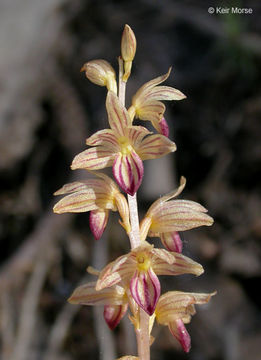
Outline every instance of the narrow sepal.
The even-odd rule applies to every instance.
[[[173,232],[165,233],[161,233],[160,236],[161,241],[165,248],[170,251],[174,252],[181,253],[182,251],[183,246],[182,241],[178,232],[174,231]]]
[[[134,299],[137,303],[144,311],[150,315],[153,315],[158,299],[160,295],[160,283],[154,271],[150,268],[147,272],[140,272],[136,271],[130,282],[130,290],[132,295]]]
[[[176,321],[169,323],[169,329],[172,334],[180,343],[184,351],[187,353],[190,351],[191,345],[191,339],[189,334],[182,320],[181,319],[177,319]]]
[[[97,170],[112,166],[115,154],[110,150],[106,147],[101,145],[102,146],[93,147],[82,152],[75,156],[72,163],[71,168],[72,170],[79,169],[84,169]]]
[[[99,210],[94,210],[90,212],[89,220],[90,228],[96,240],[99,240],[101,237],[104,231],[107,224],[109,215],[109,211],[107,210],[103,210],[97,209]]]
[[[135,104],[140,96],[141,98],[144,92],[145,93],[151,88],[158,85],[163,82],[169,77],[171,70],[171,68],[170,67],[167,73],[156,78],[151,80],[143,85],[136,93],[133,97],[132,99],[132,103]]]
[[[147,212],[148,215],[152,216],[155,212],[160,211],[159,209],[161,208],[164,203],[165,202],[173,198],[178,196],[183,190],[186,184],[186,180],[185,177],[182,176],[180,179],[180,183],[179,187],[167,194],[161,197],[152,204]]]
[[[131,126],[131,120],[128,113],[126,109],[120,102],[117,96],[112,92],[108,92],[108,94],[106,100],[106,108],[107,110],[109,123],[112,130],[114,130],[115,134],[119,136],[124,136],[124,129],[127,127]]]
[[[104,308],[104,313],[103,313],[105,321],[111,330],[115,330],[114,329],[119,323],[122,318],[125,314],[128,308],[128,304],[123,304],[125,305],[105,305]]]
[[[137,191],[142,181],[143,174],[144,170],[143,169],[143,165],[142,161],[135,151],[133,151],[127,155],[123,155],[120,153],[117,155],[113,164],[113,174],[118,184],[122,189],[125,192],[133,196]]]
[[[155,134],[147,137],[142,140],[142,141],[136,149],[137,152],[141,158],[143,160],[159,158],[171,152],[177,151],[176,150],[176,144],[164,136],[159,134]]]

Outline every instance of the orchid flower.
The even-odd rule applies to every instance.
[[[182,244],[178,232],[187,230],[204,225],[208,226],[212,225],[213,220],[210,216],[206,214],[207,210],[201,205],[193,201],[185,200],[170,200],[179,195],[185,187],[186,179],[181,176],[180,186],[172,192],[160,198],[151,205],[140,225],[140,230],[142,239],[145,239],[147,235],[150,236],[159,236],[164,246],[171,251],[182,252]]]
[[[161,134],[168,136],[168,132],[169,132],[167,123],[163,115],[165,111],[165,105],[159,100],[181,100],[187,97],[180,91],[174,88],[167,86],[157,86],[166,80],[169,76],[171,71],[171,67],[166,74],[158,77],[144,84],[136,93],[132,99],[132,104],[128,111],[132,120],[136,117],[142,120],[149,120],[152,124],[155,129]]]
[[[121,223],[127,233],[130,231],[129,216],[129,208],[125,197],[121,194],[119,189],[115,182],[106,175],[101,173],[95,173],[100,179],[90,179],[79,181],[64,185],[63,187],[54,193],[54,195],[67,195],[59,201],[54,207],[54,212],[60,214],[69,212],[74,213],[86,212],[90,211],[90,216],[89,220],[90,224],[90,228],[97,241],[102,236],[108,220],[109,214],[109,210],[115,211],[119,211],[122,219]]]
[[[68,300],[70,304],[89,305],[104,305],[104,318],[110,329],[112,330],[118,325],[120,321],[127,311],[128,307],[128,299],[126,295],[125,290],[122,286],[116,285],[99,291],[95,290],[96,282],[91,282],[80,286],[76,288],[71,296]]]
[[[158,158],[176,150],[176,145],[164,136],[157,134],[152,135],[147,129],[141,126],[132,126],[131,120],[127,111],[114,93],[109,91],[106,100],[106,106],[108,114],[109,123],[111,128],[103,130],[97,132],[87,139],[86,144],[94,147],[86,150],[76,156],[73,161],[71,167],[73,170],[82,168],[90,170],[96,170],[111,166],[113,167],[113,173],[117,183],[128,194],[133,195],[138,189],[141,183],[143,175],[143,165],[142,160]]]
[[[156,319],[159,324],[166,325],[168,326],[170,331],[175,338],[179,341],[182,347],[185,352],[189,352],[191,344],[190,336],[186,329],[184,324],[189,323],[191,319],[191,316],[195,314],[195,309],[194,304],[204,304],[208,302],[212,296],[216,294],[216,291],[210,294],[198,293],[190,293],[175,291],[171,291],[166,293],[160,297],[155,310]]]
[[[150,315],[152,315],[160,295],[160,283],[157,275],[178,275],[187,273],[199,275],[204,271],[201,265],[186,257],[178,253],[168,251],[164,249],[156,249],[145,241],[140,245],[127,254],[120,257],[106,266],[101,272],[97,281],[96,290],[101,290],[115,285],[122,281],[129,282],[131,293],[136,303],[146,312]]]

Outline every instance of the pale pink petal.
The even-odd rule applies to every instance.
[[[151,316],[154,312],[158,299],[160,295],[160,283],[157,276],[151,268],[146,272],[140,272],[136,271],[130,282],[130,290],[133,297],[137,304],[146,312]]]
[[[125,129],[125,135],[131,145],[135,148],[138,146],[145,136],[152,133],[149,130],[142,126],[132,126]]]
[[[92,188],[87,190],[84,190],[68,195],[63,198],[54,206],[53,211],[56,213],[60,214],[69,212],[72,213],[77,213],[90,211],[98,209],[98,206],[96,202],[96,195]]]
[[[167,202],[163,203],[162,206],[158,206],[156,210],[153,210],[153,219],[152,224],[150,230],[153,232],[159,233],[177,231],[183,231],[198,227],[203,225],[208,226],[212,225],[213,220],[210,216],[205,213],[206,209],[202,207],[198,204],[194,202],[186,200],[174,200]]]
[[[121,153],[117,155],[113,164],[113,174],[118,184],[122,189],[125,192],[133,196],[137,191],[142,181],[143,173],[143,165],[142,161],[138,155],[133,151],[130,154],[126,155],[121,154]]]
[[[163,115],[165,111],[165,106],[162,102],[154,100],[152,101],[145,101],[140,104],[136,110],[136,117],[137,117],[142,120],[146,120],[159,122]]]
[[[118,143],[117,138],[113,130],[109,129],[105,129],[97,132],[91,136],[86,140],[86,144],[90,146],[93,146],[102,145],[109,149],[112,153],[120,151],[120,148]]]
[[[103,146],[97,146],[99,147],[95,147],[85,150],[74,157],[71,167],[72,170],[78,169],[82,169],[97,170],[102,169],[106,167],[112,166],[116,154],[114,153],[109,149]]]
[[[174,275],[189,274],[193,274],[197,276],[201,275],[204,271],[202,266],[198,263],[183,255],[178,253],[172,252],[172,253],[175,257],[175,261],[173,264],[169,264],[165,261],[161,259],[157,258],[154,260],[153,269],[157,275]]]
[[[109,211],[107,210],[102,210],[98,209],[90,212],[89,220],[90,228],[96,240],[100,239],[104,231],[107,224],[109,213]]]
[[[128,308],[128,304],[123,304],[125,305],[105,305],[104,308],[104,314],[103,312],[104,318],[105,320],[111,330],[113,330],[119,323],[122,318],[125,314]]]
[[[106,103],[106,108],[107,110],[109,123],[112,130],[114,130],[115,134],[119,136],[124,136],[124,129],[127,127],[131,126],[131,120],[128,113],[126,109],[121,103],[118,98],[117,95],[110,91],[109,91],[107,96]]]
[[[139,146],[135,149],[139,155],[142,160],[152,159],[157,158],[159,158],[167,154],[176,150],[176,146],[174,142],[170,141],[167,137],[164,136],[159,134],[155,134],[147,137],[143,139]]]
[[[157,87],[150,88],[142,95],[144,99],[148,101],[159,100],[181,100],[186,98],[186,96],[180,91],[174,88],[167,86],[155,86]]]
[[[133,274],[135,270],[136,264],[136,262],[132,260],[132,257],[135,257],[130,253],[121,256],[114,261],[108,264],[101,272],[97,281],[96,286],[96,290],[98,291],[104,288],[113,286],[123,280],[127,277],[131,277]]]
[[[154,261],[158,261],[159,259],[167,263],[168,264],[173,264],[175,261],[175,255],[172,253],[164,249],[155,248],[151,250],[151,252],[153,255],[153,261],[156,257],[156,260]]]
[[[185,352],[189,352],[191,347],[191,341],[189,333],[188,333],[184,324],[182,320],[181,319],[177,319],[175,322],[171,322],[169,325],[169,329],[172,334],[180,343],[182,347]]]
[[[132,103],[134,104],[139,101],[137,100],[141,97],[142,99],[143,93],[146,93],[149,89],[154,87],[159,84],[165,81],[169,76],[171,71],[171,67],[170,67],[167,73],[163,75],[151,80],[143,85],[136,93],[133,97],[132,99]]]
[[[167,250],[179,253],[183,252],[182,251],[183,245],[180,237],[178,232],[174,231],[173,232],[165,233],[161,233],[160,236],[161,241],[164,246]]]
[[[70,304],[91,305],[121,305],[126,303],[125,295],[125,291],[123,287],[117,285],[113,287],[107,288],[100,291],[96,291],[95,287],[97,282],[91,282],[80,286],[76,288],[71,296],[68,300]]]

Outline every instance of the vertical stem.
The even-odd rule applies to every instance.
[[[139,360],[150,360],[150,344],[149,321],[150,317],[143,309],[139,308],[139,324],[137,328],[135,328],[136,335]],[[137,202],[137,198],[136,193],[132,196],[128,194],[128,199],[130,215],[131,231],[129,235],[131,246],[131,250],[140,245],[141,241],[140,235],[139,222]],[[123,61],[121,57],[119,57],[119,92],[118,94],[120,102],[125,106],[125,102],[126,82],[123,81]]]
[[[130,215],[131,230],[129,234],[130,241],[131,243],[131,247],[132,249],[140,245],[140,237],[139,220],[138,215],[137,198],[136,193],[132,196],[128,194],[128,196],[127,194],[128,199]]]

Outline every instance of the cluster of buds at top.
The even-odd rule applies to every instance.
[[[121,47],[119,87],[117,87],[116,75],[112,66],[106,60],[94,60],[87,63],[82,68],[89,80],[96,84],[107,88],[106,106],[109,128],[98,131],[85,140],[89,148],[76,156],[71,164],[71,169],[86,169],[96,177],[62,186],[54,195],[65,195],[54,207],[55,213],[77,212],[90,212],[90,228],[96,240],[100,239],[107,224],[110,210],[119,213],[121,224],[130,238],[134,226],[130,221],[131,207],[122,191],[128,195],[128,201],[137,191],[143,179],[143,160],[158,158],[176,150],[176,144],[168,138],[168,126],[164,116],[165,109],[164,100],[182,100],[186,95],[173,87],[159,85],[169,77],[171,68],[167,73],[144,84],[134,95],[130,107],[126,109],[120,92],[130,76],[132,64],[136,51],[136,38],[130,27],[126,24],[122,38]],[[103,305],[105,321],[111,329],[115,328],[127,311],[131,312],[130,318],[136,330],[141,328],[140,311],[145,311],[149,317],[149,335],[155,319],[159,324],[167,325],[170,331],[178,340],[187,353],[190,348],[190,338],[184,324],[188,323],[195,312],[194,304],[207,303],[213,294],[200,294],[171,291],[161,295],[161,288],[158,275],[170,275],[193,274],[198,276],[204,272],[201,265],[182,254],[182,243],[179,232],[205,225],[209,226],[214,222],[203,206],[193,201],[173,199],[181,193],[185,186],[186,179],[182,176],[178,188],[154,202],[149,208],[139,226],[140,240],[132,246],[130,252],[121,256],[107,265],[100,271],[89,269],[90,272],[99,277],[96,281],[80,286],[74,291],[69,300],[72,304],[95,305]],[[150,121],[157,132],[153,133],[143,126],[134,125],[135,118],[146,121]],[[156,248],[148,242],[147,237],[159,237],[165,248]],[[97,171],[111,166],[115,181],[108,176]],[[133,356],[126,356],[121,359],[139,359]]]

